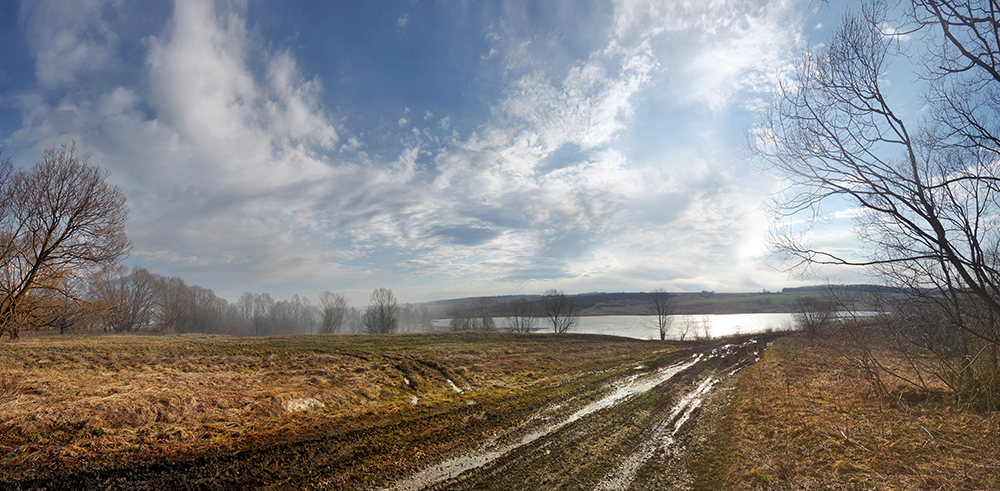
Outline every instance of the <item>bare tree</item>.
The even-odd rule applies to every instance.
[[[675,310],[675,305],[670,294],[662,289],[656,289],[648,295],[648,300],[656,319],[661,341],[664,340],[672,322],[672,316]]]
[[[270,333],[271,326],[274,315],[272,311],[275,305],[273,298],[267,293],[258,294],[250,292],[244,292],[236,304],[241,317],[247,326],[248,330],[252,332],[254,336],[266,335]]]
[[[522,297],[508,303],[506,307],[505,328],[507,331],[514,332],[527,333],[533,331],[536,326],[539,313],[537,304],[533,303]]]
[[[87,157],[78,154],[74,145],[63,145],[43,151],[41,161],[28,170],[14,169],[9,159],[0,159],[0,255],[0,334],[7,329],[13,339],[17,337],[18,326],[43,324],[48,310],[58,298],[78,299],[82,294],[71,288],[95,271],[118,263],[128,254],[129,246],[124,227],[127,216],[124,194],[106,182],[106,173],[88,164]]]
[[[157,278],[147,270],[140,268],[135,268],[126,275],[119,272],[106,271],[90,280],[91,292],[88,299],[100,324],[107,330],[114,332],[133,332],[151,323],[156,306]]]
[[[557,334],[566,333],[579,322],[580,310],[572,300],[561,291],[554,289],[550,289],[543,294],[540,302],[542,306],[543,313],[552,325],[555,333]]]
[[[320,305],[320,333],[325,334],[334,334],[339,332],[346,322],[348,314],[348,304],[346,299],[342,293],[334,293],[325,291],[319,295]]]
[[[206,333],[217,334],[225,332],[224,326],[228,305],[226,300],[214,294],[213,290],[195,285],[188,288],[189,293],[186,297],[190,304],[186,310],[190,313],[186,323],[180,326],[179,333]]]
[[[426,309],[424,306],[419,308],[407,302],[400,310],[399,317],[400,330],[403,332],[416,332],[424,329],[423,324],[423,313],[422,309]]]
[[[274,335],[281,335],[294,333],[296,329],[296,313],[297,307],[292,299],[276,301],[270,311],[270,315],[267,319],[267,333]]]
[[[695,326],[694,320],[692,316],[683,316],[678,327],[677,334],[679,341],[685,341],[686,337],[691,333]]]
[[[434,330],[433,321],[434,318],[432,313],[426,306],[421,306],[419,310],[421,321],[421,327],[424,332],[429,332]]]
[[[941,308],[950,328],[961,333],[963,349],[957,358],[992,364],[988,371],[997,372],[1000,346],[1000,322],[979,320],[1000,318],[1000,234],[995,220],[1000,213],[1000,39],[997,35],[1000,7],[995,1],[956,2],[945,0],[912,0],[905,22],[892,22],[879,2],[866,3],[859,13],[847,15],[828,45],[805,56],[791,80],[781,86],[777,99],[749,140],[755,154],[790,185],[773,203],[776,216],[787,223],[804,222],[807,228],[777,227],[772,235],[775,250],[798,265],[844,265],[868,267],[875,276],[909,294],[912,301]],[[837,250],[812,247],[805,239],[811,226],[827,219],[823,204],[843,200],[860,210],[854,219],[863,254],[848,256]],[[913,118],[896,107],[885,76],[892,61],[896,58],[922,61],[922,78],[928,83],[925,117]],[[931,48],[913,54],[899,40],[900,33],[915,36]],[[969,366],[957,365],[956,377],[977,372]],[[903,26],[895,31],[883,30],[888,25]],[[1000,394],[1000,386],[986,391]],[[1000,408],[1000,396],[991,405]]]
[[[370,304],[366,309],[362,317],[361,321],[365,331],[369,334],[386,334],[395,333],[398,328],[398,309],[397,300],[390,289],[378,288],[372,292],[370,299]]]
[[[489,311],[489,310],[484,308],[481,315],[481,319],[479,328],[484,331],[496,331],[497,328],[496,323]]]
[[[363,332],[362,313],[357,307],[350,307],[348,312],[345,326],[347,331],[353,334],[358,334]]]
[[[834,302],[814,297],[805,296],[797,298],[794,304],[794,318],[798,328],[804,331],[813,339],[836,318],[836,305]]]
[[[190,320],[193,294],[185,282],[180,277],[171,277],[169,278],[160,278],[157,287],[157,306],[155,322],[161,332],[170,333],[183,333]]]
[[[479,330],[481,327],[480,321],[470,310],[463,310],[449,321],[449,328],[453,331],[460,331]]]

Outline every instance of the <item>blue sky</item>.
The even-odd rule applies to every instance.
[[[129,197],[128,233],[135,244],[129,264],[180,277],[234,300],[243,291],[268,291],[278,298],[340,290],[361,305],[373,287],[390,287],[405,301],[563,289],[567,292],[666,290],[752,291],[815,282],[776,271],[766,254],[764,199],[780,184],[747,161],[745,136],[781,78],[805,49],[824,41],[841,18],[843,6],[814,1],[649,2],[645,0],[540,2],[303,2],[55,0],[0,3],[0,142],[20,166],[34,164],[43,148],[74,139]],[[835,223],[813,240],[850,248],[850,228]],[[862,278],[847,270],[822,272],[820,277],[853,282]]]

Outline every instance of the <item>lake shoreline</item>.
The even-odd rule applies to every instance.
[[[746,335],[793,330],[794,324],[794,314],[786,313],[743,313],[741,314],[718,314],[674,315],[668,316],[668,327],[666,340],[675,341],[703,339],[714,339],[730,336]],[[659,333],[656,315],[626,315],[581,316],[577,324],[569,331],[578,334],[590,334],[616,336],[644,340],[659,340]],[[553,333],[552,329],[545,318],[538,318],[534,333]],[[435,332],[448,332],[448,319],[435,319]],[[504,317],[495,317],[494,321],[501,331],[506,321]]]

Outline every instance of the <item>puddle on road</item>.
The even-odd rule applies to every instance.
[[[639,394],[646,392],[667,381],[677,374],[695,365],[704,357],[700,353],[687,361],[675,364],[648,374],[640,374],[632,375],[614,383],[616,389],[610,394],[601,399],[588,404],[561,421],[543,427],[524,436],[515,443],[492,449],[495,443],[489,443],[473,453],[445,461],[425,469],[404,480],[397,483],[391,487],[381,489],[392,491],[415,491],[445,480],[456,477],[465,472],[485,465],[516,449],[533,442],[574,422],[603,409],[611,407]]]
[[[605,476],[595,489],[600,490],[612,490],[625,489],[634,479],[640,467],[655,454],[658,449],[671,447],[675,442],[674,436],[680,431],[696,409],[700,407],[705,398],[717,383],[732,376],[742,369],[759,360],[759,351],[755,351],[748,360],[737,361],[736,365],[721,378],[706,377],[699,386],[680,399],[668,415],[654,428],[650,437],[644,440],[637,450],[630,455],[618,468]],[[757,343],[756,339],[752,339],[740,345],[726,345],[715,349],[705,359],[724,358]]]
[[[656,450],[660,448],[669,448],[674,442],[674,437],[690,417],[694,410],[699,407],[708,393],[719,380],[708,376],[697,388],[686,395],[672,408],[671,412],[654,431],[652,436],[643,441],[638,450],[634,452],[614,471],[606,476],[594,489],[599,490],[614,490],[625,489],[634,479],[640,467],[655,454]]]

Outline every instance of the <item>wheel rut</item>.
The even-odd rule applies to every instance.
[[[755,338],[740,344],[731,344],[694,354],[683,360],[654,370],[638,365],[632,373],[624,374],[587,396],[556,402],[539,411],[524,422],[474,449],[431,465],[407,477],[377,489],[388,491],[451,489],[476,489],[549,488],[610,490],[627,489],[647,472],[676,473],[669,481],[683,481],[683,443],[690,425],[698,418],[703,404],[721,383],[758,359],[759,347]],[[652,459],[658,461],[654,469],[648,465]],[[663,460],[669,462],[664,471]]]

